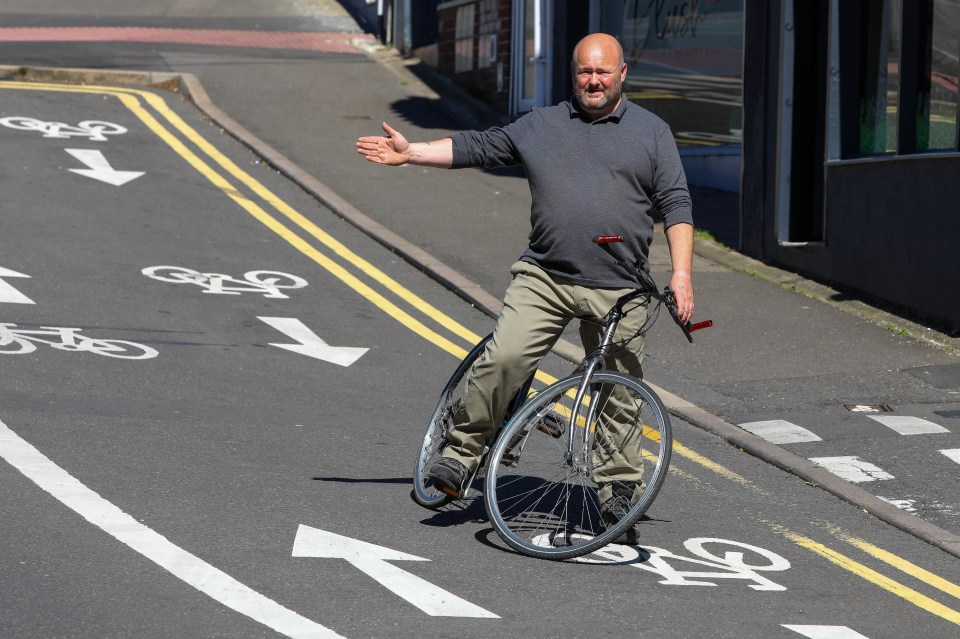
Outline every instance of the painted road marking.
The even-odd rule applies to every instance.
[[[895,477],[873,464],[865,461],[856,456],[839,456],[837,457],[814,457],[809,459],[813,462],[845,480],[855,483],[894,479]]]
[[[69,169],[69,171],[115,186],[121,186],[145,174],[145,172],[116,170],[110,165],[101,151],[86,149],[66,149],[64,150],[88,167],[84,169]]]
[[[902,435],[928,434],[937,433],[949,433],[950,431],[945,428],[927,420],[921,418],[909,416],[889,415],[867,415],[867,417],[876,421]]]
[[[864,540],[852,537],[843,537],[847,542],[878,559],[927,584],[955,598],[960,599],[960,586],[944,579],[918,566],[895,555]]]
[[[153,348],[140,344],[123,340],[101,339],[82,335],[79,328],[45,326],[38,329],[23,329],[12,323],[0,323],[0,354],[25,354],[34,352],[36,348],[34,342],[48,345],[55,349],[70,352],[87,352],[109,357],[125,359],[152,359],[159,353]]]
[[[740,424],[740,427],[772,443],[781,444],[821,441],[823,440],[814,433],[802,427],[787,421],[778,419]]]
[[[868,639],[867,637],[845,626],[807,625],[796,625],[782,624],[783,627],[803,635],[811,639]]]
[[[500,617],[393,565],[388,561],[430,561],[420,557],[300,524],[293,545],[292,557],[332,558],[345,560],[397,595],[431,616],[469,617],[474,618],[498,618]]]
[[[945,450],[940,450],[941,453],[949,458],[955,462],[960,463],[960,449],[947,449]]]
[[[0,119],[0,125],[18,130],[42,132],[44,138],[57,138],[62,139],[72,137],[85,137],[92,141],[107,141],[106,135],[114,135],[123,134],[128,131],[125,127],[109,122],[89,120],[81,122],[75,126],[59,122],[47,122],[28,117],[18,116],[13,116]]]
[[[342,635],[301,616],[253,590],[221,571],[177,546],[158,533],[144,525],[87,487],[53,462],[0,421],[0,456],[38,486],[85,519],[171,573],[178,578],[222,604],[261,623],[282,634],[292,638],[337,639]]]
[[[717,586],[716,579],[738,579],[754,582],[749,585],[750,589],[766,591],[783,591],[787,589],[758,573],[765,571],[786,571],[792,566],[787,559],[771,551],[741,542],[714,538],[692,538],[684,542],[684,546],[694,557],[683,556],[664,549],[651,546],[635,546],[612,544],[584,556],[574,558],[573,562],[586,563],[627,565],[657,574],[663,579],[659,583],[664,585]],[[732,546],[734,550],[727,549],[722,556],[707,549],[708,545]],[[762,563],[746,562],[744,550],[763,558]],[[534,540],[534,543],[551,544],[546,534]]]
[[[960,625],[960,612],[950,608],[902,584],[879,573],[856,561],[813,540],[794,533],[784,532],[785,536],[801,546],[823,557],[840,567],[921,608],[950,622]]]
[[[0,303],[31,304],[35,304],[32,300],[8,283],[0,279]],[[8,269],[0,267],[0,278],[8,277],[17,278],[30,278],[31,276]]]
[[[901,499],[878,496],[877,497],[882,500],[893,505],[902,510],[913,513],[918,511],[915,505],[917,500],[911,499]]]
[[[248,292],[261,293],[267,298],[278,299],[289,299],[280,289],[304,288],[309,283],[302,278],[285,272],[260,270],[246,272],[242,280],[225,274],[213,273],[203,273],[184,267],[159,265],[142,269],[142,274],[156,280],[178,284],[192,284],[203,288],[204,294],[237,295]]]
[[[294,318],[274,317],[257,317],[261,320],[283,333],[296,340],[299,344],[286,344],[272,343],[268,345],[284,349],[345,367],[352,365],[370,349],[366,348],[342,347],[333,347],[329,345],[298,319]]]

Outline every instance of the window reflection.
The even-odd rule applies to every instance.
[[[859,129],[859,151],[861,155],[869,155],[897,152],[897,128],[900,70],[901,0],[871,0],[865,8],[864,15],[868,25],[863,55]]]
[[[743,0],[604,0],[601,30],[617,36],[624,49],[629,72],[623,89],[630,100],[655,113],[669,124],[679,146],[717,146],[742,143]]]
[[[920,149],[934,150],[955,149],[957,142],[958,66],[960,55],[960,0],[934,0],[934,4],[931,47],[930,90],[928,113],[921,112],[920,119],[927,124],[918,131]],[[927,138],[924,146],[924,132]]]

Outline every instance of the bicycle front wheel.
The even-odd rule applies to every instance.
[[[654,500],[665,479],[670,460],[672,435],[668,416],[659,398],[645,383],[627,375],[599,371],[593,375],[579,411],[574,408],[575,396],[583,376],[566,378],[545,389],[523,407],[507,426],[488,460],[485,488],[485,503],[490,521],[502,539],[519,552],[536,557],[560,560],[588,554],[628,533]]]
[[[443,449],[447,443],[446,434],[454,424],[454,415],[462,399],[467,374],[481,354],[492,336],[488,335],[473,348],[457,367],[442,391],[435,409],[429,421],[418,451],[413,480],[413,499],[426,508],[437,509],[456,498],[435,488],[427,475],[428,470],[440,457]]]

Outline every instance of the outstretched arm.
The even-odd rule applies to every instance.
[[[394,166],[409,164],[442,168],[451,168],[453,160],[452,140],[448,138],[427,142],[410,142],[400,133],[384,122],[382,126],[387,136],[368,136],[360,137],[356,143],[357,151],[369,161]]]
[[[666,234],[670,251],[673,270],[670,285],[675,294],[679,315],[682,321],[686,322],[690,321],[694,313],[694,294],[692,282],[693,233],[693,225],[686,223],[677,223],[666,229]]]

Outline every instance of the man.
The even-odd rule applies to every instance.
[[[458,495],[477,464],[484,445],[502,420],[512,396],[552,347],[571,318],[603,317],[621,295],[635,288],[636,280],[591,241],[598,234],[622,234],[627,250],[644,262],[652,238],[654,209],[663,217],[673,268],[670,286],[675,292],[680,318],[686,322],[693,316],[692,255],[693,239],[692,206],[677,148],[666,123],[622,96],[622,84],[628,71],[619,42],[607,34],[590,34],[576,45],[572,58],[574,98],[551,108],[535,109],[509,125],[480,132],[469,131],[431,142],[412,143],[384,122],[385,136],[360,137],[356,149],[371,162],[392,165],[410,164],[448,168],[524,165],[532,194],[530,244],[511,271],[513,275],[491,343],[473,368],[443,456],[428,473],[440,490]],[[637,339],[624,351],[610,357],[605,366],[642,378],[642,339]],[[644,308],[627,314],[620,328],[624,336],[633,335],[646,320]],[[599,330],[594,322],[581,322],[580,332],[587,350],[600,342]],[[600,501],[611,504],[617,496],[634,499],[633,488],[600,487]]]

